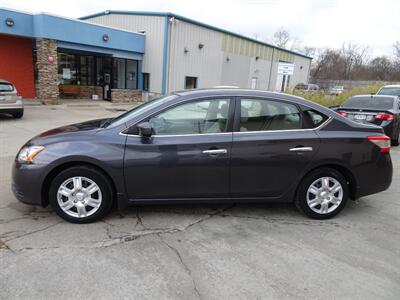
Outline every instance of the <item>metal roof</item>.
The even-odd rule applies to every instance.
[[[309,59],[313,58],[301,53],[282,48],[275,45],[242,35],[234,32],[201,22],[182,16],[169,12],[161,12],[139,11],[135,11],[113,10],[107,10],[105,11],[81,17],[78,19],[84,20],[100,16],[111,14],[132,15],[155,16],[169,17],[173,17],[179,20],[193,24],[199,26],[213,30],[228,34],[241,38],[266,46],[280,50],[286,52]]]

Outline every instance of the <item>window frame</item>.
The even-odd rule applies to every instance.
[[[228,100],[228,113],[226,130],[225,132],[211,133],[185,134],[156,135],[152,135],[152,137],[166,137],[177,136],[181,137],[190,136],[206,136],[210,135],[233,134],[234,119],[235,109],[236,104],[235,97],[231,96],[217,95],[211,96],[203,96],[194,98],[186,99],[170,105],[154,112],[140,119],[123,131],[122,133],[131,136],[139,136],[138,132],[137,125],[144,122],[149,122],[150,119],[160,114],[176,107],[190,103],[195,102],[205,101],[214,99],[218,100],[222,100],[224,99]]]
[[[196,89],[198,88],[198,77],[194,76],[185,76],[184,87],[185,90]],[[187,86],[187,81],[189,78],[192,79],[196,80],[195,81],[194,88],[189,88],[185,87]]]
[[[304,113],[302,108],[299,104],[279,99],[259,96],[237,96],[235,100],[235,108],[236,106],[233,124],[233,132],[242,134],[251,133],[275,132],[298,131],[309,130],[313,130],[316,128],[310,129],[304,128]],[[295,106],[299,112],[300,120],[300,128],[296,129],[292,129],[270,130],[248,131],[240,131],[241,108],[241,102],[242,98],[247,100],[251,99],[258,100],[272,101],[280,103],[283,103]],[[322,126],[326,121],[321,124]]]

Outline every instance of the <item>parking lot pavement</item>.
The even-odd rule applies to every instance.
[[[25,117],[20,120],[0,117],[0,299],[63,299],[70,298],[103,299],[120,298],[143,299],[354,299],[397,299],[400,294],[400,203],[400,149],[393,148],[394,180],[390,189],[382,193],[363,198],[356,202],[350,201],[344,211],[334,219],[323,221],[310,220],[295,212],[290,204],[239,204],[131,207],[121,214],[114,212],[103,221],[85,225],[69,224],[59,218],[48,208],[33,207],[16,202],[10,190],[10,169],[15,154],[25,141],[34,135],[52,127],[94,118],[117,115],[103,107],[65,106],[27,106]]]

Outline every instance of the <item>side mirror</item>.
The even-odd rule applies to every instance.
[[[140,136],[148,138],[152,136],[152,125],[148,122],[144,122],[137,125],[138,132]]]

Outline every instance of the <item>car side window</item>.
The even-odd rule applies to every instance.
[[[197,134],[205,134],[226,132],[227,126],[229,106],[229,99],[223,98],[225,99],[211,99],[203,100],[182,104],[167,110],[153,117],[149,121],[153,128],[153,133],[156,135],[174,135]]]
[[[303,127],[306,129],[310,129],[318,127],[320,125],[325,122],[328,118],[329,117],[315,110],[311,109],[306,109],[308,110],[303,110],[304,115],[303,113],[304,118]]]
[[[240,132],[253,131],[287,130],[302,128],[301,127],[301,120],[300,113],[297,106],[288,103],[262,99],[248,99],[244,98],[240,100]]]

